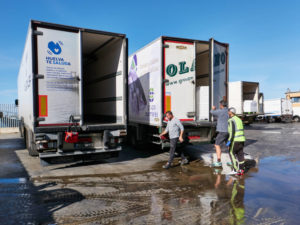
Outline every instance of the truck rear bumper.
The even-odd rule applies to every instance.
[[[89,125],[77,126],[78,131],[91,132],[101,131],[106,130],[121,130],[126,129],[126,125],[122,124],[104,124],[102,125]],[[39,127],[35,127],[34,130],[35,133],[50,133],[63,132],[67,131],[69,127],[67,126],[41,126]]]
[[[68,159],[71,159],[71,162],[82,160],[97,160],[99,155],[99,159],[104,159],[109,158],[113,156],[117,157],[119,152],[122,150],[122,146],[118,146],[118,147],[110,149],[104,148],[93,149],[79,150],[69,151],[71,150],[65,151],[59,150],[55,152],[47,152],[39,153],[39,157],[42,165],[46,166],[53,163],[57,163],[68,162]]]

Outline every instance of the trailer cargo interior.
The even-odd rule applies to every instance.
[[[243,88],[242,86],[243,93],[242,91],[243,96],[242,97],[244,102],[243,105],[243,113],[258,113],[258,87],[257,83],[243,82]]]
[[[260,101],[259,88],[259,83],[255,82],[237,81],[235,82],[229,82],[229,107],[233,107],[235,108],[237,113],[245,123],[252,123],[255,119],[257,115],[262,114],[262,113],[259,106]]]
[[[38,155],[42,158],[61,157],[67,155],[80,155],[116,152],[121,150],[119,143],[122,135],[126,134],[125,130],[127,121],[126,117],[127,67],[127,42],[126,35],[101,31],[80,28],[37,21],[31,21],[29,27],[18,78],[19,112],[21,130],[27,143],[27,147],[31,155]],[[76,137],[72,137],[72,132],[76,132]]]
[[[123,48],[124,40],[123,38],[87,32],[82,32],[83,72],[82,76],[83,84],[83,118],[84,124],[92,124],[117,123],[124,124],[124,109],[125,111],[124,102],[124,74],[126,74],[124,70],[124,53]]]
[[[209,44],[207,43],[196,43],[196,59],[195,63],[196,73],[196,107],[197,105],[196,112],[196,120],[204,120],[209,121],[210,113],[209,114],[210,109],[209,96],[210,88],[209,90],[210,85],[209,70],[210,66],[209,61],[210,54],[209,56]]]
[[[144,141],[162,145],[164,148],[164,141],[160,140],[158,134],[166,127],[166,119],[164,115],[167,111],[172,111],[177,118],[181,120],[185,128],[185,136],[188,143],[210,142],[214,134],[215,122],[210,113],[211,105],[219,106],[220,100],[227,99],[228,63],[228,44],[221,43],[214,40],[204,41],[167,37],[163,36],[153,41],[130,56],[129,59],[128,87],[129,91],[129,132],[132,144]]]

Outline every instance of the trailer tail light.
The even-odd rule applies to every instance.
[[[37,141],[36,145],[38,150],[53,149],[55,149],[57,146],[57,142],[55,141],[49,141],[44,140],[40,141]]]
[[[81,143],[85,142],[83,143],[89,142],[87,143],[92,143],[92,138],[90,137],[80,137],[78,132],[65,132],[65,142],[68,143]]]
[[[126,136],[127,134],[126,130],[121,130],[119,135],[122,136]]]
[[[118,144],[119,143],[119,139],[117,138],[111,138],[110,141],[111,144]]]
[[[191,140],[195,140],[200,139],[200,136],[188,136],[188,139]]]
[[[49,143],[43,143],[42,145],[44,149],[45,147],[45,149],[49,147],[48,144]]]

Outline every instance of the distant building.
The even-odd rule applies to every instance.
[[[293,92],[288,89],[286,93],[284,94],[286,94],[286,98],[291,100],[292,101],[293,111],[293,117],[294,121],[300,122],[300,91]]]

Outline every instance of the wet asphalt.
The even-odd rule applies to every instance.
[[[254,124],[246,128],[247,146],[247,153],[256,158],[258,163],[255,168],[251,168],[245,176],[239,178],[222,174],[219,170],[215,170],[204,165],[202,161],[195,159],[188,165],[183,167],[177,166],[165,171],[161,167],[165,162],[159,161],[149,170],[134,172],[126,172],[126,163],[137,153],[141,158],[144,154],[142,149],[137,151],[127,147],[128,154],[121,156],[118,161],[124,160],[124,169],[118,173],[92,174],[82,176],[52,177],[31,178],[28,174],[28,168],[19,160],[18,152],[24,149],[23,140],[15,135],[0,135],[0,224],[300,224],[300,123],[286,124],[274,123],[272,124]],[[143,159],[147,160],[151,155],[149,148]],[[76,167],[81,169],[88,165],[84,163]],[[152,153],[157,155],[157,150]]]

